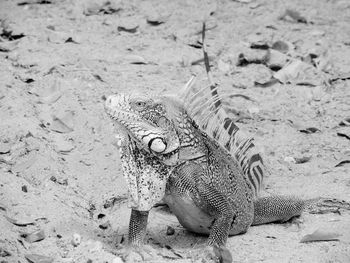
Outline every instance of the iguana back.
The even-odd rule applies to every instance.
[[[237,161],[244,174],[247,178],[250,185],[253,190],[253,194],[255,198],[259,196],[259,192],[263,187],[263,180],[266,173],[266,168],[264,164],[259,150],[254,143],[254,139],[246,134],[236,125],[223,106],[221,97],[218,92],[218,85],[213,88],[206,86],[197,90],[195,89],[194,84],[195,78],[193,77],[184,87],[179,96],[180,100],[183,101],[188,113],[196,122],[204,132],[230,153]]]

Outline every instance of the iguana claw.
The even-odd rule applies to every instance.
[[[155,249],[148,245],[143,245],[141,246],[131,246],[123,248],[118,253],[125,263],[126,262],[131,262],[129,263],[138,262],[149,262],[153,260],[156,256],[157,253]]]
[[[197,263],[214,263],[212,262],[219,263],[232,263],[232,257],[230,251],[225,247],[211,246],[207,246],[204,248],[198,248],[194,251],[190,251],[190,256],[192,260],[192,262]]]

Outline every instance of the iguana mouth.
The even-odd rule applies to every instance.
[[[178,148],[173,151],[165,154],[157,155],[159,159],[163,161],[169,159],[173,156],[179,153],[179,148]]]
[[[179,148],[176,149],[168,153],[164,154],[160,154],[156,155],[158,159],[166,165],[171,166],[177,165],[178,164]]]
[[[123,126],[128,124],[129,123],[130,123],[130,120],[135,120],[135,121],[139,119],[139,116],[136,114],[121,110],[117,109],[119,110],[112,109],[107,106],[105,106],[105,110],[108,116],[115,121],[123,125]],[[129,121],[127,121],[128,119]],[[142,121],[144,121],[143,119]],[[140,120],[141,122],[141,119]]]

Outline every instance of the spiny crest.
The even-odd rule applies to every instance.
[[[218,92],[218,85],[212,86],[204,86],[203,88],[195,89],[194,85],[196,76],[192,76],[181,91],[179,97],[184,103],[185,108],[190,116],[199,126],[202,130],[206,132],[209,136],[215,140],[233,156],[238,162],[244,173],[250,182],[255,192],[256,197],[262,187],[265,170],[260,154],[254,144],[253,139],[248,136],[237,127],[231,118],[230,118],[222,104],[222,99]],[[231,94],[224,94],[226,98]]]

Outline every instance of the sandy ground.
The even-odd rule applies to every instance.
[[[121,172],[112,126],[103,110],[103,96],[116,92],[138,91],[161,92],[175,92],[186,83],[192,73],[198,74],[201,85],[208,84],[201,59],[200,38],[201,22],[209,13],[207,37],[208,50],[212,60],[214,78],[221,86],[221,93],[230,92],[239,96],[227,97],[225,101],[238,125],[254,137],[261,148],[271,172],[265,181],[267,193],[292,194],[306,198],[322,196],[350,200],[350,123],[345,121],[350,115],[350,2],[346,0],[272,1],[263,0],[243,1],[160,1],[72,1],[0,0],[0,262],[119,262],[117,245],[125,242],[130,211],[126,206],[126,191]],[[339,213],[315,214],[304,213],[297,223],[274,224],[252,227],[246,234],[229,238],[227,245],[235,262],[350,262],[350,213],[346,210]],[[154,250],[152,262],[194,262],[191,252],[204,246],[206,238],[188,232],[181,227],[174,216],[158,208],[150,214],[147,242]],[[284,41],[277,60],[283,64],[285,57],[306,61],[312,72],[301,70],[307,75],[269,85],[268,79],[279,70],[265,63],[264,57],[275,41]],[[339,241],[300,243],[301,238],[315,230],[326,231],[333,235],[339,235]],[[175,229],[174,235],[167,235],[168,225]],[[286,9],[300,12],[299,18],[293,12],[285,13]]]

